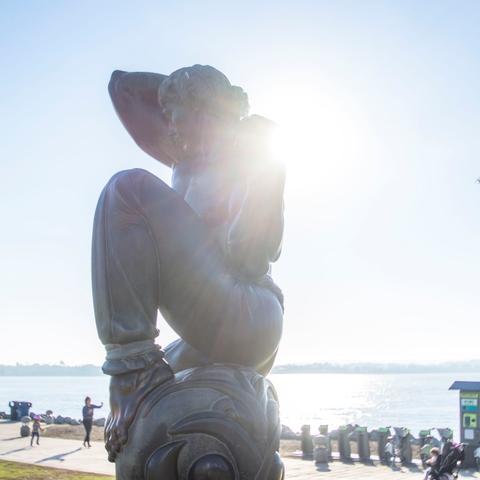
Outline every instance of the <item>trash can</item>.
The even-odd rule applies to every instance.
[[[413,455],[411,442],[413,437],[408,429],[404,427],[399,428],[395,427],[396,436],[398,440],[399,447],[400,459],[402,465],[408,465],[412,463],[412,457]]]
[[[339,427],[338,432],[338,447],[341,461],[351,462],[351,451],[349,435],[349,430],[348,426],[344,425]]]
[[[441,438],[441,454],[443,455],[447,455],[453,445],[453,432],[450,428],[446,427],[448,428],[436,428],[436,429],[439,434]]]
[[[332,454],[331,437],[329,431],[329,427],[327,424],[323,424],[319,426],[319,435],[325,437],[327,441],[327,445],[329,461],[333,460]]]
[[[327,463],[331,458],[331,446],[330,439],[328,433],[328,425],[320,425],[319,429],[319,433],[314,439],[314,459],[315,463]]]
[[[369,434],[366,427],[362,427],[358,426],[354,431],[351,436],[351,438],[357,441],[357,450],[359,457],[360,461],[367,462],[371,461],[370,456]]]
[[[386,427],[382,427],[375,430],[375,435],[377,442],[377,453],[380,463],[387,463],[386,452],[385,454],[385,449],[387,442],[387,440],[390,435],[390,429]]]
[[[9,406],[11,410],[11,420],[16,421],[20,421],[22,417],[29,415],[29,411],[32,406],[32,403],[23,401],[10,401]]]
[[[310,431],[310,425],[303,425],[301,428],[301,441],[302,457],[305,459],[313,459],[313,442],[312,437]]]
[[[427,438],[431,436],[431,430],[429,429],[427,430],[420,430],[419,435],[420,448],[421,447],[423,447],[427,442]]]

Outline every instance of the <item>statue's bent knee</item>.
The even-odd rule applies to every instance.
[[[129,192],[133,193],[135,189],[139,187],[145,178],[151,178],[160,181],[158,178],[146,170],[138,168],[134,168],[132,169],[123,170],[116,173],[110,178],[105,187],[105,190],[111,193],[120,193],[124,194]]]

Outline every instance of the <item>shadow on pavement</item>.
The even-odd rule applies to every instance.
[[[413,473],[419,473],[423,472],[423,468],[422,470],[417,464],[412,464],[414,463],[410,464],[403,465],[403,468],[408,470]]]
[[[49,457],[39,460],[35,462],[36,464],[41,463],[46,461],[55,460],[62,462],[64,461],[66,456],[70,455],[79,451],[83,449],[80,447],[76,449],[69,452],[67,452]]]
[[[468,469],[466,470],[461,470],[460,473],[460,477],[473,477],[478,478],[475,474],[475,470],[472,470]]]
[[[0,454],[1,455],[3,456],[18,452],[22,451],[27,450],[28,447],[25,447],[21,448],[5,452]]]

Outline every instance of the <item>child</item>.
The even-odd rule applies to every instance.
[[[36,444],[39,445],[39,443],[40,431],[44,431],[40,424],[40,420],[39,417],[35,417],[34,420],[32,428],[31,445],[32,447],[33,445],[33,441],[35,436],[36,438]]]
[[[430,454],[430,458],[426,461],[426,465],[430,466],[429,467],[426,472],[424,479],[424,480],[428,480],[432,472],[438,465],[440,461],[439,459],[440,453],[440,452],[439,448],[435,447],[431,449]]]
[[[432,448],[434,448],[431,442],[432,437],[431,436],[427,436],[425,440],[426,440],[425,444],[421,447],[420,454],[422,465],[425,468],[427,465],[427,461],[430,457]]]

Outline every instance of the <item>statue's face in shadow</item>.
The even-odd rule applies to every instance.
[[[162,102],[163,112],[168,123],[168,133],[173,142],[181,153],[179,160],[188,159],[192,160],[202,158],[209,155],[217,148],[221,148],[221,145],[233,141],[228,134],[231,132],[233,123],[219,114],[204,111],[204,110],[189,104],[178,101],[168,101]]]
[[[198,110],[189,105],[185,104],[180,101],[175,102],[166,100],[168,101],[162,102],[163,113],[168,122],[168,132],[170,137],[177,147],[190,156],[199,154],[204,144],[204,115]]]
[[[233,143],[234,130],[240,119],[248,113],[248,98],[241,88],[232,86],[224,74],[210,66],[196,65],[177,70],[164,79],[159,87],[158,94],[158,99],[169,126],[168,131],[170,136],[180,153],[178,160],[208,158]]]

